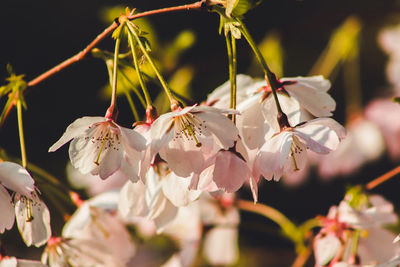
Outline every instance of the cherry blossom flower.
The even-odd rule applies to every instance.
[[[341,139],[345,137],[345,129],[338,123],[332,119],[328,118],[318,118],[299,125],[295,127],[290,127],[273,136],[260,148],[255,161],[255,168],[268,180],[274,179],[278,181],[284,172],[288,174],[303,168],[307,159],[306,148],[320,154],[326,154],[336,149],[339,144]]]
[[[314,239],[314,249],[317,266],[324,266],[338,262],[342,262],[352,267],[355,262],[356,256],[362,266],[382,264],[382,266],[392,266],[391,263],[395,262],[395,258],[400,252],[400,246],[392,243],[394,236],[395,235],[382,227],[388,224],[392,224],[397,222],[397,217],[394,212],[393,205],[382,197],[378,195],[372,195],[368,197],[363,194],[347,194],[338,207],[335,206],[330,209],[327,218],[319,218],[324,226]]]
[[[8,192],[5,188],[9,189],[30,199],[35,189],[34,185],[34,181],[27,171],[21,166],[15,163],[9,162],[0,162],[0,202],[2,214],[0,221],[0,233],[4,233],[5,229],[9,230],[13,226],[15,217],[15,213],[12,199]]]
[[[204,163],[206,154],[213,154],[222,149],[226,150],[233,146],[238,137],[238,131],[234,124],[224,115],[235,113],[233,110],[223,110],[206,106],[196,106],[191,106],[164,114],[154,121],[150,130],[151,140],[150,146],[152,158],[158,153],[168,164],[169,168],[179,176],[183,177],[187,177],[193,172],[199,173]]]
[[[5,229],[9,229],[13,226],[15,217],[16,217],[17,225],[23,239],[27,246],[33,245],[40,248],[51,236],[50,219],[50,215],[46,205],[39,198],[35,190],[34,181],[26,169],[16,163],[8,162],[0,162],[0,202],[2,213],[0,224],[0,233],[3,233]],[[15,192],[14,200],[13,202],[7,191],[3,186]],[[13,204],[15,201],[15,208]]]
[[[145,139],[138,133],[134,130],[122,127],[117,124],[112,120],[104,117],[84,117],[74,121],[66,130],[60,139],[53,145],[49,148],[49,152],[53,152],[72,139],[69,149],[69,154],[72,165],[84,174],[89,173],[100,176],[100,178],[105,179],[114,173],[119,170],[130,179],[137,182],[139,170],[139,162],[142,156],[141,151],[145,149]]]
[[[67,264],[74,266],[126,266],[126,263],[134,256],[136,249],[125,226],[116,213],[119,196],[119,191],[108,191],[81,203],[78,209],[64,226],[62,233],[62,237],[52,237],[49,241],[42,256],[42,263],[48,262],[50,266],[68,266]]]
[[[144,217],[154,221],[158,232],[161,232],[176,216],[180,207],[185,206],[196,200],[202,191],[188,189],[190,181],[189,179],[176,176],[176,174],[170,172],[162,178],[152,167],[147,174],[146,181],[146,185],[139,181],[137,183],[127,182],[121,190],[118,208],[121,216],[126,222],[136,221],[136,217]]]

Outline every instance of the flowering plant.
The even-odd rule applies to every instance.
[[[375,188],[399,174],[400,120],[398,62],[400,33],[398,26],[386,28],[376,35],[382,48],[389,56],[386,99],[376,99],[362,94],[360,76],[362,18],[350,16],[333,32],[325,48],[310,71],[296,65],[296,57],[285,50],[286,41],[272,31],[258,44],[252,34],[265,26],[245,21],[267,7],[271,15],[275,3],[247,0],[201,0],[193,3],[145,11],[140,6],[107,8],[101,12],[110,25],[80,52],[33,79],[28,75],[17,75],[11,65],[7,64],[8,75],[0,89],[0,129],[4,129],[0,152],[0,266],[276,266],[279,260],[283,266],[400,266],[399,231],[395,198],[385,186],[377,195]],[[194,18],[199,14],[219,17],[219,37],[209,46],[208,18],[200,18],[200,32],[184,30],[170,43],[164,43],[163,34],[156,35],[150,20],[190,14]],[[58,80],[60,71],[89,62],[105,64],[107,72],[88,67],[97,75],[77,78],[67,72],[68,82],[74,81],[74,86],[58,92],[39,92],[51,87],[51,76],[64,88]],[[284,51],[297,72],[285,78],[283,59]],[[166,20],[164,33],[171,33],[176,22]],[[85,88],[96,88],[105,102],[94,98],[93,92]],[[245,54],[251,55],[254,60],[247,72]],[[18,139],[14,140],[10,133],[14,120]],[[32,125],[41,129],[39,136],[32,133]],[[349,180],[326,181],[340,175]],[[39,248],[25,253],[31,245]],[[14,156],[16,148],[20,150],[20,157]],[[254,219],[249,213],[263,215]],[[94,103],[102,103],[99,112]],[[226,48],[220,50],[221,38]],[[69,142],[68,157],[64,147]],[[33,92],[43,98],[37,101]],[[306,38],[296,41],[305,44]],[[18,116],[13,120],[14,108]],[[13,229],[15,224],[21,237]]]

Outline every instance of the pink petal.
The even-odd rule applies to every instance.
[[[270,139],[262,146],[257,154],[255,162],[260,173],[267,179],[271,179],[273,174],[275,180],[279,180],[283,170],[284,165],[289,155],[293,139],[292,136],[292,132],[283,132],[274,136]]]
[[[215,165],[213,173],[213,179],[216,184],[219,188],[224,190],[229,193],[235,192],[242,186],[245,181],[249,179],[250,171],[245,162],[233,153],[229,151],[220,151],[217,155],[215,161]]]

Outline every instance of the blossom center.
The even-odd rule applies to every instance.
[[[188,140],[190,141],[194,141],[195,142],[197,147],[201,147],[202,145],[198,138],[200,136],[203,134],[203,129],[205,129],[204,121],[202,121],[190,113],[175,117],[175,132],[174,141],[184,137]]]
[[[97,152],[97,157],[93,164],[100,165],[100,158],[103,152],[111,149],[118,150],[121,143],[119,129],[113,125],[109,122],[100,123],[89,127],[90,128],[94,127],[93,130],[84,139],[90,141],[94,145]]]

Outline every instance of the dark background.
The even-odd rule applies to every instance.
[[[384,26],[398,21],[400,2],[388,0],[346,0],[306,0],[302,1],[288,0],[266,1],[246,15],[245,24],[258,42],[268,31],[275,30],[281,34],[285,54],[284,67],[285,76],[306,75],[328,41],[333,31],[350,15],[355,14],[359,16],[364,26],[361,36],[361,78],[365,104],[388,86],[383,72],[387,58],[377,45],[376,38],[378,31]],[[10,62],[17,74],[25,74],[28,81],[83,49],[90,42],[107,26],[100,20],[99,11],[106,6],[125,5],[142,11],[188,3],[183,1],[100,1],[86,0],[54,1],[2,0],[0,4],[0,79],[3,84],[7,75],[5,65]],[[69,67],[34,87],[26,97],[28,109],[24,114],[24,121],[28,160],[42,167],[61,179],[65,179],[65,165],[67,161],[67,146],[50,155],[47,150],[61,135],[67,126],[77,118],[84,116],[102,116],[109,104],[100,99],[98,92],[108,81],[105,65],[102,61],[89,56],[80,62]],[[223,37],[218,34],[219,17],[215,14],[194,11],[154,16],[150,18],[161,41],[168,41],[185,29],[194,30],[198,42],[182,56],[181,64],[189,63],[196,67],[196,74],[192,85],[196,99],[200,101],[214,88],[228,79],[226,48]],[[312,175],[305,184],[295,188],[288,188],[279,183],[265,183],[259,194],[259,201],[277,208],[297,223],[319,214],[326,214],[330,205],[337,204],[342,198],[347,184],[366,183],[396,165],[385,156],[378,161],[368,165],[348,179],[336,179],[329,182],[322,182]],[[275,227],[260,217],[246,214],[243,220],[241,242],[256,250],[266,248],[276,252],[281,248],[290,248],[290,244],[270,232]],[[0,131],[0,146],[13,156],[20,157],[16,116],[15,110]],[[344,103],[342,82],[339,74],[330,92],[337,101],[336,120],[344,122]],[[400,182],[394,179],[374,191],[383,194],[398,207]],[[238,42],[238,73],[244,72],[249,68],[252,53],[243,40]],[[122,125],[129,126],[133,119],[127,109],[127,103],[121,100],[121,113],[119,120]],[[113,51],[113,41],[108,37],[98,47]],[[249,191],[243,190],[243,197],[250,198]]]

